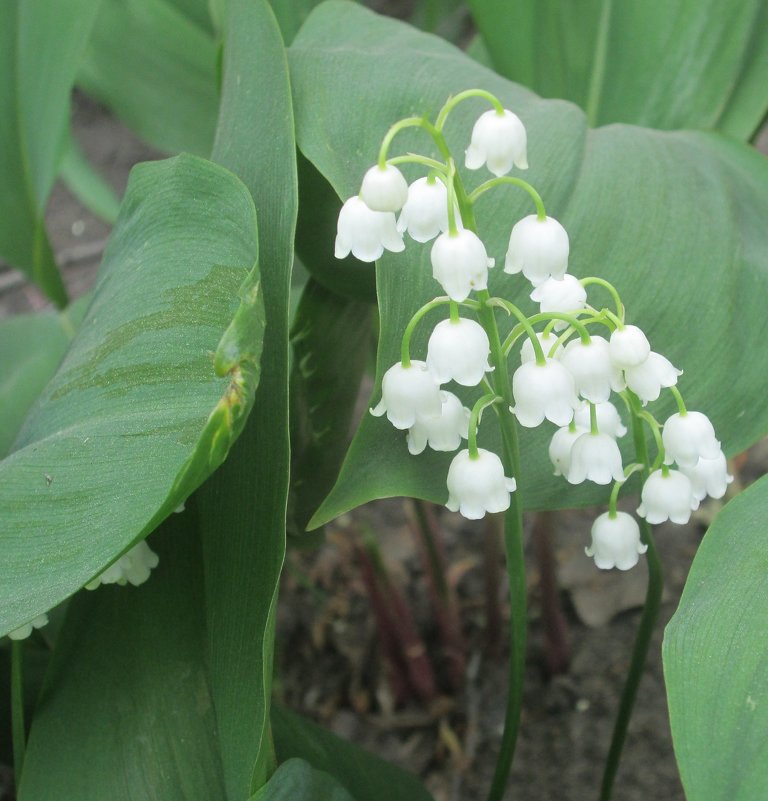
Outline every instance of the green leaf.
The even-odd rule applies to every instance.
[[[238,286],[250,305],[258,276],[254,268],[257,252],[254,206],[244,186],[227,171],[193,156],[138,166],[132,174],[89,310],[62,364],[35,405],[16,440],[13,452],[0,465],[0,633],[10,631],[60,602],[98,573],[167,515],[220,463],[242,426],[258,382],[258,347],[247,341],[239,351],[232,349],[228,329],[239,313]],[[216,354],[221,339],[227,346]]]
[[[768,738],[768,649],[765,637],[765,621],[768,617],[768,552],[765,539],[765,522],[768,515],[768,477],[764,477],[728,504],[706,534],[693,563],[678,609],[666,629],[663,647],[664,668],[675,752],[688,801],[748,801],[768,797]]]
[[[317,770],[330,774],[355,798],[361,801],[390,801],[395,798],[405,801],[434,801],[428,791],[415,777],[391,764],[300,716],[280,706],[272,705],[272,726],[278,758],[282,761],[297,758],[307,761]]]
[[[226,799],[212,699],[206,667],[203,568],[199,537],[195,536],[193,511],[171,516],[152,537],[151,547],[159,553],[159,564],[147,582],[139,587],[104,586],[92,592],[82,592],[72,600],[32,724],[19,795],[20,801],[125,801],[201,799],[220,801]]]
[[[742,361],[744,344],[765,328],[764,299],[768,294],[764,254],[768,246],[768,163],[750,148],[710,134],[664,133],[620,125],[589,131],[583,114],[571,104],[544,100],[484,69],[450,45],[348,3],[329,2],[312,14],[290,51],[297,115],[297,137],[301,150],[344,199],[358,192],[362,176],[376,157],[381,139],[394,120],[411,115],[435,114],[447,97],[465,88],[482,87],[493,92],[520,115],[528,129],[530,171],[526,176],[540,190],[550,214],[564,223],[571,238],[570,272],[579,277],[597,274],[615,283],[626,302],[630,321],[646,330],[653,346],[686,372],[679,384],[691,408],[709,413],[728,453],[740,452],[768,429],[761,377],[768,371],[768,350],[750,350],[750,370],[733,369]],[[319,525],[355,506],[375,498],[402,495],[446,502],[445,476],[451,455],[432,452],[410,457],[403,436],[384,419],[366,416],[357,432],[337,485],[310,524]],[[377,403],[382,373],[399,358],[401,335],[413,312],[442,290],[430,275],[429,246],[408,241],[405,253],[384,255],[377,268],[381,324],[376,387],[370,403]],[[605,487],[574,487],[553,476],[546,450],[552,427],[522,432],[522,462],[527,468],[517,481],[527,508],[554,508],[607,501]],[[492,257],[503,259],[512,223],[534,209],[524,194],[507,187],[477,204],[480,232]],[[488,105],[473,99],[452,113],[446,134],[454,154],[464,152],[474,120]],[[490,292],[509,298],[533,312],[527,282],[498,268],[491,273]],[[411,150],[431,153],[427,135],[408,131],[396,140],[392,155]],[[414,358],[425,358],[427,336],[440,315],[434,311],[419,327],[411,344]],[[485,415],[479,444],[500,452],[494,416]],[[651,409],[662,419],[675,408],[667,396]],[[468,405],[480,395],[479,390],[457,392]],[[610,299],[590,289],[595,304],[609,304]],[[488,176],[469,175],[470,188]]]
[[[571,100],[586,109],[593,124],[624,122],[664,129],[695,128],[723,130],[745,140],[752,136],[768,108],[768,84],[765,80],[765,67],[768,56],[768,10],[763,0],[737,0],[726,5],[718,0],[688,0],[672,3],[661,0],[590,0],[578,3],[555,0],[526,0],[514,3],[500,3],[495,0],[469,0],[473,14],[499,73],[526,85],[545,96]]]
[[[330,292],[311,279],[306,286],[296,313],[291,334],[293,349],[293,363],[291,381],[292,504],[290,508],[291,530],[301,533],[335,481],[348,446],[352,418],[358,397],[361,378],[372,354],[373,338],[373,307],[369,304],[343,298]]]
[[[269,723],[275,609],[278,583],[284,556],[289,459],[288,420],[288,305],[297,199],[295,151],[292,110],[286,58],[277,24],[266,1],[230,0],[226,24],[222,100],[213,158],[240,176],[251,192],[259,217],[259,245],[266,320],[261,379],[252,416],[228,460],[198,494],[206,569],[206,611],[211,682],[228,798],[244,799],[262,786],[274,768]]]
[[[102,0],[101,7],[78,74],[78,85],[106,105],[145,141],[165,152],[187,151],[201,155],[209,154],[215,129],[218,100],[216,72],[217,48],[210,30],[201,27],[168,0]]]
[[[112,188],[90,163],[82,152],[78,144],[70,134],[66,152],[62,161],[60,176],[74,196],[93,213],[109,224],[114,224],[119,213],[120,201]]]
[[[313,8],[318,5],[321,0],[274,0],[271,5],[279,25],[285,44],[289,45]]]
[[[68,129],[70,92],[83,48],[92,26],[99,3],[92,0],[63,0],[54,4],[40,0],[7,0],[0,5],[0,257],[24,271],[59,307],[66,304],[66,295],[48,240],[44,224],[44,212],[59,165]]]
[[[291,759],[280,766],[269,782],[254,795],[249,801],[354,801],[350,795],[328,774],[314,769],[305,761],[298,759]]]

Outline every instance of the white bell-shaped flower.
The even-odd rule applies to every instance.
[[[428,444],[431,449],[438,451],[453,451],[460,447],[462,438],[467,440],[468,434],[468,426],[471,413],[469,409],[463,406],[458,397],[452,393],[442,390],[441,395],[442,403],[441,416],[419,419],[410,428],[406,437],[409,452],[414,455],[422,453]]]
[[[650,353],[650,345],[644,333],[639,327],[632,325],[627,325],[622,329],[614,330],[610,338],[610,355],[614,364],[621,369],[640,366],[647,359]]]
[[[408,185],[404,177],[398,168],[392,165],[387,165],[383,168],[376,165],[368,170],[363,179],[360,193],[360,197],[371,210],[382,212],[396,212],[402,209],[408,197]]]
[[[662,439],[665,450],[665,464],[671,464],[675,461],[681,467],[694,467],[700,458],[715,459],[721,451],[719,442],[716,438],[715,431],[710,420],[705,414],[694,411],[689,411],[685,414],[676,413],[669,417],[663,426]]]
[[[448,214],[447,210],[448,198],[446,186],[441,180],[434,178],[430,181],[428,177],[422,177],[413,182],[408,188],[407,200],[397,221],[397,229],[402,233],[407,232],[416,241],[422,243],[429,241],[439,234],[448,230]],[[457,224],[460,217],[456,214]]]
[[[539,365],[534,361],[524,363],[513,373],[512,388],[515,406],[510,408],[521,425],[525,427],[535,427],[542,423],[545,418],[559,426],[568,425],[572,420],[574,411],[580,407],[581,403],[576,394],[574,381],[572,375],[559,361],[547,357],[545,365]]]
[[[393,212],[383,212],[371,210],[359,197],[355,196],[345,202],[339,214],[335,244],[335,256],[340,259],[347,257],[351,253],[358,259],[364,262],[372,262],[380,258],[385,249],[394,252],[402,252],[405,247],[401,233],[397,229]]]
[[[471,170],[479,169],[486,164],[490,172],[497,176],[506,175],[515,165],[520,169],[527,169],[527,135],[524,125],[516,114],[505,109],[502,114],[495,110],[487,111],[480,116],[473,127],[470,144],[465,153],[465,167]]]
[[[27,639],[31,634],[34,629],[40,629],[48,623],[48,618],[47,614],[42,614],[31,621],[9,632],[7,636],[12,640],[20,640]]]
[[[488,336],[480,323],[462,317],[459,321],[444,320],[437,324],[429,339],[426,364],[436,383],[443,384],[453,380],[464,386],[475,386],[482,381],[484,373],[493,369],[488,361],[490,346]]]
[[[644,404],[657,400],[662,387],[667,388],[676,385],[678,376],[682,375],[682,371],[675,368],[664,356],[651,351],[646,360],[640,364],[634,367],[625,368],[624,373],[627,386],[637,395]]]
[[[516,489],[515,479],[505,477],[502,462],[495,453],[479,448],[477,458],[471,458],[468,450],[462,450],[454,457],[449,468],[447,479],[447,485],[449,493],[447,508],[452,511],[458,511],[468,519],[482,519],[487,512],[502,512],[510,507],[510,493]]]
[[[627,429],[623,424],[619,412],[611,401],[606,401],[595,405],[596,409],[596,417],[597,427],[600,433],[608,434],[614,438],[618,438],[623,436],[627,433]],[[591,429],[591,419],[589,406],[585,406],[575,412],[574,420],[575,424],[587,430]]]
[[[573,376],[578,393],[586,399],[594,403],[601,403],[608,400],[612,390],[620,393],[626,386],[620,370],[612,363],[609,353],[609,344],[603,337],[592,336],[588,345],[580,340],[570,341],[560,356],[560,360]]]
[[[609,434],[587,432],[583,434],[574,442],[571,452],[570,466],[566,477],[570,484],[578,484],[587,479],[601,485],[609,485],[612,481],[623,482],[624,476],[621,455],[616,441]]]
[[[442,409],[442,401],[439,388],[429,373],[425,362],[411,359],[409,367],[404,367],[400,361],[387,370],[382,379],[382,399],[371,412],[376,417],[386,414],[387,418],[395,428],[403,430],[411,428],[417,420],[440,417]]]
[[[569,239],[566,231],[558,221],[550,217],[541,220],[535,215],[530,215],[517,222],[511,232],[505,263],[504,272],[510,274],[522,272],[535,288],[551,277],[559,281],[563,279],[567,269],[569,250]]]
[[[725,494],[728,486],[735,478],[728,473],[727,461],[721,450],[715,458],[700,458],[694,467],[680,467],[680,471],[690,479],[693,496],[700,501],[708,496],[715,499],[721,499]]]
[[[589,430],[577,425],[572,431],[570,426],[566,426],[559,429],[553,436],[549,446],[548,453],[550,460],[553,464],[555,476],[567,476],[570,468],[571,460],[571,454],[574,443],[580,436]]]
[[[488,257],[485,247],[479,237],[471,231],[463,229],[454,234],[443,233],[436,239],[431,251],[431,260],[434,278],[439,282],[448,296],[453,300],[459,302],[464,301],[473,290],[487,289],[488,268],[493,266],[494,261]]]
[[[567,314],[572,314],[586,308],[587,292],[578,279],[566,273],[561,279],[549,278],[534,288],[530,296],[533,301],[538,302],[542,313],[553,312]],[[569,324],[564,321],[559,321],[554,324],[555,331],[561,331]]]
[[[541,344],[545,356],[550,357],[551,350],[557,342],[557,336],[551,332],[547,334],[543,332],[536,332],[537,338]],[[529,362],[535,360],[535,353],[531,339],[525,335],[520,353],[521,363]],[[563,350],[562,346],[555,351],[555,354],[550,358],[559,358]]]
[[[85,588],[91,590],[96,589],[99,585],[116,584],[123,586],[129,583],[136,587],[142,584],[149,578],[151,571],[159,564],[159,556],[149,547],[145,541],[141,541],[130,549],[98,576],[86,584]]]
[[[586,555],[593,558],[597,567],[603,569],[617,568],[621,570],[628,570],[638,563],[640,555],[646,553],[648,545],[642,544],[638,522],[626,512],[617,511],[613,519],[608,512],[601,514],[594,522],[591,530],[592,542],[585,550]]]
[[[666,476],[662,470],[656,470],[651,474],[642,487],[641,496],[641,503],[637,510],[638,514],[646,519],[649,524],[659,524],[667,520],[682,525],[688,523],[692,511],[698,508],[699,500],[694,496],[691,483],[688,477],[681,472],[669,469]]]

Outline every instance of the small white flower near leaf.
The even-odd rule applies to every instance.
[[[494,263],[493,259],[489,259],[484,245],[477,235],[471,231],[463,229],[454,234],[444,232],[436,239],[431,251],[431,260],[434,279],[438,281],[448,296],[453,300],[459,302],[466,300],[471,292],[487,288],[488,270]]]
[[[582,434],[586,433],[590,429],[577,426],[572,431],[569,425],[558,429],[553,436],[550,442],[548,453],[550,460],[553,464],[555,476],[567,476],[570,468],[571,460],[571,455],[574,443]]]
[[[536,336],[541,344],[545,356],[550,357],[551,349],[557,344],[557,336],[551,332],[545,334],[542,330],[542,332],[536,332]],[[535,360],[535,353],[531,339],[525,336],[520,353],[521,364]],[[559,359],[563,351],[562,346],[559,346],[552,357]]]
[[[624,476],[621,455],[616,441],[609,434],[587,432],[583,434],[574,442],[571,453],[569,470],[566,477],[570,484],[579,484],[586,480],[602,485],[609,485],[612,481],[623,482]]]
[[[591,545],[585,549],[585,553],[594,559],[596,566],[601,569],[610,569],[629,570],[638,563],[640,555],[647,551],[647,546],[641,542],[639,525],[631,515],[617,510],[613,518],[609,512],[601,514],[594,522],[591,529],[592,541]]]
[[[458,511],[468,519],[482,519],[486,513],[504,512],[510,506],[510,493],[516,490],[516,483],[514,479],[505,477],[503,464],[495,453],[479,448],[477,457],[472,460],[468,450],[462,450],[454,458],[449,468],[447,479],[447,485],[449,493],[447,508],[452,511]]]
[[[728,473],[727,462],[724,453],[720,450],[715,458],[700,458],[694,467],[680,466],[680,471],[688,477],[691,483],[692,491],[695,498],[700,501],[708,496],[714,499],[720,499],[725,495],[728,486],[735,478]]]
[[[49,622],[47,614],[44,613],[25,624],[12,631],[9,632],[7,636],[12,640],[20,640],[27,639],[31,634],[34,629],[39,629],[43,627]]]
[[[417,455],[423,452],[428,444],[432,450],[448,452],[453,451],[460,447],[462,439],[467,439],[470,410],[463,406],[459,398],[451,392],[441,391],[442,408],[440,416],[418,419],[409,429],[406,438],[409,452],[413,455]]]
[[[608,434],[614,438],[619,438],[623,436],[627,433],[627,429],[624,425],[620,415],[614,404],[609,401],[596,404],[596,417],[597,427],[600,433]],[[575,412],[574,421],[576,425],[585,429],[589,430],[591,426],[589,406],[585,406]]]
[[[371,210],[359,197],[355,196],[345,202],[339,214],[335,244],[335,258],[346,258],[350,253],[362,262],[373,262],[381,257],[385,249],[394,252],[402,252],[405,247],[401,233],[397,229],[395,218],[393,212],[383,212]]]
[[[641,329],[633,325],[627,325],[620,329],[614,330],[610,338],[610,355],[613,362],[619,369],[637,367],[647,360],[651,351],[649,342]]]
[[[611,391],[620,392],[626,387],[620,370],[610,360],[608,341],[599,336],[592,336],[588,344],[576,339],[568,343],[560,357],[560,361],[573,375],[578,394],[595,404],[608,401]]]
[[[408,368],[398,362],[386,371],[382,380],[382,399],[371,412],[375,416],[381,416],[386,413],[387,419],[395,428],[403,430],[411,428],[417,421],[427,418],[438,418],[441,414],[442,401],[439,388],[429,373],[425,361],[411,360]]]
[[[490,110],[482,114],[474,124],[470,144],[465,153],[465,166],[472,171],[487,165],[490,172],[497,176],[505,175],[515,166],[521,169],[527,169],[527,135],[524,125],[516,114],[506,109],[501,114],[496,110]]]
[[[448,214],[447,209],[448,197],[446,187],[441,180],[434,178],[430,181],[428,177],[422,177],[413,182],[408,188],[407,200],[397,221],[397,229],[402,233],[407,232],[415,241],[423,243],[431,240],[441,233],[448,230]]]
[[[149,547],[145,541],[141,541],[131,548],[104,571],[85,585],[86,589],[93,590],[102,584],[117,584],[123,586],[129,583],[136,587],[142,584],[150,577],[151,571],[159,564],[159,556]]]
[[[574,411],[583,404],[577,397],[573,376],[558,360],[547,358],[545,365],[538,365],[535,361],[523,363],[513,374],[512,387],[515,406],[510,408],[520,424],[525,427],[535,427],[547,419],[559,426],[566,426],[572,421]]]
[[[550,217],[540,220],[537,215],[530,215],[517,222],[511,232],[505,261],[504,272],[510,274],[522,273],[536,288],[550,278],[563,281],[568,266],[569,242],[567,232],[558,221]]]
[[[565,314],[571,314],[581,311],[586,307],[587,295],[586,288],[572,275],[566,274],[560,279],[548,278],[533,289],[530,297],[533,301],[538,302],[542,313],[548,313],[553,312]],[[554,331],[561,331],[569,325],[566,321],[557,321],[554,325]]]
[[[710,420],[705,414],[694,411],[689,411],[684,414],[676,413],[669,417],[664,425],[662,436],[665,452],[665,464],[671,464],[675,461],[681,467],[691,468],[695,466],[700,458],[709,459],[716,459],[721,452],[720,443],[716,438],[715,431]]]
[[[387,212],[397,212],[402,209],[408,197],[408,184],[399,169],[392,165],[387,165],[383,168],[376,165],[368,170],[363,179],[360,194],[362,200],[372,211]]]
[[[698,508],[699,500],[694,496],[691,482],[688,477],[681,472],[674,470],[667,470],[666,474],[661,470],[655,470],[644,483],[641,494],[641,503],[637,510],[638,514],[651,524],[658,524],[669,520],[674,523],[683,525],[688,523],[692,511]]]
[[[624,373],[627,386],[637,395],[644,404],[657,400],[662,388],[668,388],[677,384],[678,376],[682,375],[682,371],[674,367],[669,360],[660,354],[651,351],[645,361],[634,367],[626,368]]]
[[[444,320],[437,324],[429,339],[426,364],[436,383],[443,384],[453,380],[464,386],[475,386],[481,382],[484,374],[492,369],[488,361],[490,346],[487,334],[478,322],[461,317],[458,321]]]

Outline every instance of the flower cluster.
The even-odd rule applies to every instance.
[[[378,163],[365,173],[359,195],[346,201],[339,216],[335,255],[374,261],[386,250],[402,252],[406,233],[418,243],[431,242],[432,276],[445,293],[418,310],[404,332],[401,357],[383,376],[381,401],[371,411],[405,432],[409,452],[419,454],[426,448],[454,452],[466,438],[468,447],[458,452],[447,471],[448,508],[472,519],[508,509],[515,486],[514,465],[477,446],[477,432],[484,408],[493,407],[502,419],[509,413],[522,428],[534,428],[548,421],[557,427],[548,447],[555,474],[576,485],[586,481],[613,486],[608,511],[595,521],[588,553],[600,568],[630,569],[646,549],[636,519],[616,509],[618,490],[634,471],[645,475],[638,514],[649,523],[685,523],[704,496],[722,497],[731,478],[712,425],[704,413],[688,411],[676,386],[681,371],[653,349],[641,328],[625,322],[625,308],[615,287],[599,277],[578,278],[568,273],[570,239],[562,224],[546,213],[541,197],[529,183],[507,172],[527,167],[527,135],[522,121],[487,92],[471,89],[448,100],[434,123],[411,117],[393,125],[382,143]],[[508,275],[522,274],[540,311],[528,316],[509,300],[489,295],[488,275],[495,262],[475,230],[473,204],[483,193],[502,184],[511,184],[529,192],[537,211],[512,224],[503,269]],[[442,161],[414,154],[388,159],[388,149],[396,133],[406,127],[422,127],[431,135],[441,155],[449,152],[442,130],[454,106],[470,97],[484,97],[495,106],[476,120],[464,166],[472,171],[486,166],[494,177],[467,193],[452,157]],[[414,328],[427,313],[446,306],[450,315],[435,325],[429,338],[425,362],[410,358],[410,341]],[[618,395],[625,405],[642,448],[637,461],[624,466],[618,440],[628,432],[611,396]],[[661,425],[645,407],[658,399],[665,388],[674,395],[679,411]],[[470,411],[444,386],[452,382],[467,388],[484,385],[486,390]],[[409,185],[396,165],[403,163],[424,164],[430,173]],[[587,288],[593,286],[609,293],[615,308],[596,308],[588,302]],[[498,308],[517,322],[502,343],[494,316]],[[649,460],[645,441],[649,429],[658,449],[654,463]],[[522,337],[518,364],[509,380],[508,360]]]

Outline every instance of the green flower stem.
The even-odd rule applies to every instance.
[[[25,754],[26,734],[24,718],[23,693],[23,640],[11,640],[11,701],[12,735],[15,781],[18,788],[20,782]]]
[[[449,305],[450,315],[450,320],[454,323],[458,323],[460,319],[459,312],[459,306],[457,302],[451,301]]]
[[[528,324],[532,326],[545,321],[550,322],[563,321],[567,322],[573,331],[566,330],[560,337],[566,339],[575,331],[578,332],[585,345],[590,341],[590,336],[584,321],[580,321],[576,315],[553,312],[542,312],[526,318]],[[512,329],[502,345],[504,353],[508,354],[515,342],[523,333],[527,333],[528,328],[522,321]],[[586,321],[586,323],[598,322],[597,318]]]
[[[675,385],[669,388],[674,397],[677,404],[680,416],[687,416],[687,410],[682,396],[680,392]]]
[[[448,217],[448,232],[449,236],[456,236],[458,232],[456,221],[456,207],[457,203],[456,194],[456,170],[454,161],[451,157],[448,162],[448,171],[447,194],[448,194],[447,201],[448,207],[447,211]]]
[[[453,308],[459,305],[467,307],[477,312],[481,308],[479,303],[472,301],[465,301],[459,304],[452,300],[446,296],[440,296],[429,302],[416,311],[407,325],[404,332],[401,347],[401,360],[402,366],[406,368],[410,366],[410,341],[413,333],[420,320],[430,311],[442,305],[451,304],[451,317],[453,320]]]
[[[539,366],[543,366],[546,362],[546,360],[540,340],[539,340],[533,327],[528,319],[518,307],[506,299],[493,297],[487,300],[486,304],[504,309],[507,313],[516,317],[530,340],[536,357],[536,362]],[[500,345],[503,354],[503,346]]]
[[[591,434],[595,435],[599,433],[597,419],[596,404],[589,402],[590,420],[590,430]]]
[[[609,516],[612,520],[616,517],[617,511],[617,504],[618,494],[620,490],[625,484],[627,479],[634,473],[640,470],[644,469],[644,465],[639,463],[633,463],[624,468],[624,481],[615,481],[609,500],[608,509]]]
[[[651,639],[659,613],[663,588],[663,571],[654,540],[651,528],[645,520],[641,519],[640,524],[642,542],[648,546],[647,555],[649,577],[644,608],[634,646],[629,670],[624,686],[603,776],[600,794],[600,801],[610,801],[612,789],[619,763],[629,723],[650,645]],[[633,438],[638,459],[642,464],[642,475],[646,480],[650,472],[647,448],[642,422],[637,416],[632,415]]]
[[[386,168],[388,150],[395,136],[401,131],[408,128],[419,127],[426,131],[432,138],[443,156],[447,159],[450,155],[441,133],[428,120],[418,117],[408,117],[400,120],[392,125],[387,132],[381,144],[378,159],[378,166],[382,169]]]
[[[504,111],[504,107],[495,95],[487,91],[480,89],[471,89],[463,91],[448,99],[440,111],[436,120],[435,127],[438,131],[442,131],[449,115],[456,106],[463,101],[470,98],[477,97],[488,100],[494,107],[499,115],[503,115]]]
[[[479,455],[477,447],[477,434],[483,410],[489,406],[495,403],[501,402],[503,399],[494,392],[482,396],[473,406],[468,427],[468,449],[470,459],[477,459]]]
[[[646,411],[635,411],[635,416],[646,422],[651,430],[655,440],[658,452],[653,464],[650,470],[656,470],[664,462],[665,451],[661,434],[661,429],[660,425],[653,415]]]
[[[447,172],[446,164],[431,158],[417,154],[409,153],[410,154],[387,159],[386,163],[395,166],[402,164],[416,163],[428,167],[440,175],[445,176]]]
[[[616,313],[620,322],[619,328],[623,328],[625,310],[619,294],[615,287],[611,283],[604,279],[597,277],[587,277],[579,280],[582,286],[586,287],[590,285],[598,285],[608,290],[614,301],[616,308]]]
[[[535,204],[539,221],[544,221],[547,215],[543,201],[541,197],[534,187],[523,179],[510,176],[501,176],[489,180],[479,186],[470,193],[468,197],[471,203],[475,203],[479,197],[487,191],[497,186],[505,184],[510,184],[524,189],[531,197]]]

